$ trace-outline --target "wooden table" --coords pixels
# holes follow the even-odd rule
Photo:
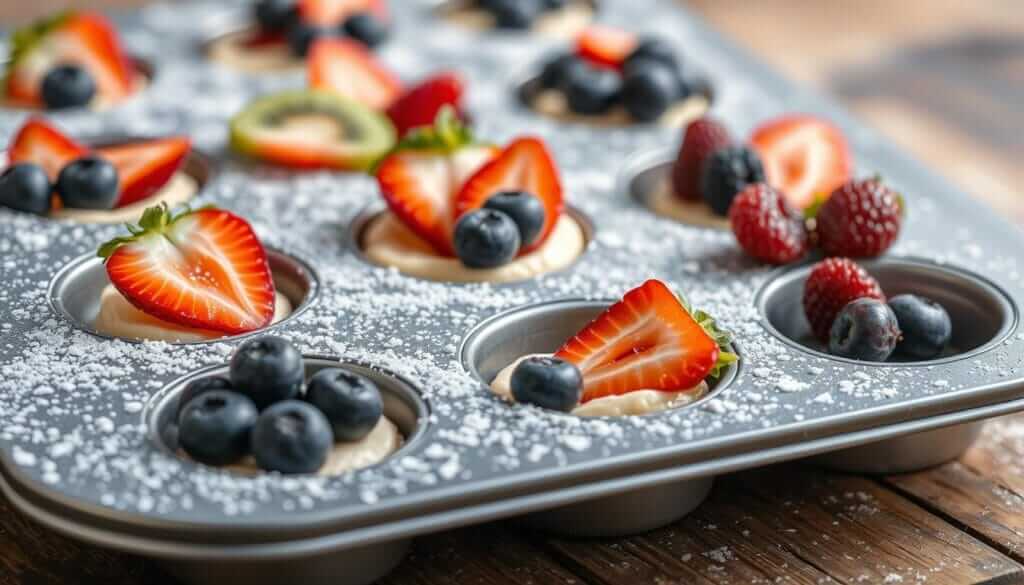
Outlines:
[[[1024,415],[990,422],[980,442],[959,461],[922,473],[885,477],[866,477],[825,472],[794,463],[720,478],[709,501],[682,522],[646,535],[615,541],[578,541],[559,539],[493,524],[420,538],[408,560],[384,582],[390,585],[437,584],[468,585],[690,583],[874,583],[907,584],[1024,583],[1024,419]],[[1018,0],[989,0],[985,2],[857,0],[809,3],[798,0],[694,0],[690,3],[714,24],[793,77],[834,93],[880,130],[962,186],[1008,214],[1024,221],[1024,199],[1015,195],[1024,181],[1024,117],[1020,106],[1024,92],[1024,25]],[[175,582],[148,561],[79,544],[40,527],[0,500],[0,583],[71,583],[167,585]],[[68,1],[41,0],[31,3],[0,1],[0,22],[8,22]],[[103,0],[123,7],[140,0]]]

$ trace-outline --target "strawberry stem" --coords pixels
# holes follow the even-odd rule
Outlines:
[[[144,237],[157,234],[166,236],[169,227],[180,219],[200,210],[213,208],[213,205],[206,205],[194,210],[187,206],[177,213],[173,213],[165,203],[161,203],[160,205],[148,208],[144,211],[137,224],[124,224],[130,235],[116,237],[101,245],[97,252],[97,256],[107,260],[121,246],[135,242]],[[175,243],[168,238],[173,245]]]

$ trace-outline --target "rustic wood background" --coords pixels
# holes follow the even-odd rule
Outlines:
[[[384,582],[389,585],[594,583],[603,585],[709,583],[903,584],[1024,583],[1024,415],[990,422],[980,442],[959,461],[922,473],[885,477],[866,477],[824,472],[793,463],[721,478],[707,503],[687,519],[665,529],[629,539],[602,541],[564,540],[493,524],[421,538],[407,561]],[[692,0],[688,3],[717,27],[790,76],[836,96],[869,123],[971,193],[1019,221],[1024,221],[1024,202],[1019,195],[1024,180],[1024,17],[1020,0],[833,0],[813,3],[796,0]],[[151,562],[73,542],[36,525],[0,498],[0,583],[128,585],[176,583]],[[142,1],[0,0],[0,24],[7,25],[66,6],[129,7]]]

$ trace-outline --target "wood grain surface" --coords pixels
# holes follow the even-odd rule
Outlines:
[[[419,538],[410,557],[383,582],[389,585],[451,585],[695,583],[909,584],[1024,583],[1024,415],[990,422],[978,444],[959,461],[919,473],[877,478],[838,474],[792,464],[720,478],[708,502],[683,521],[648,534],[621,540],[564,540],[497,523]],[[834,95],[879,130],[973,194],[1023,222],[1024,146],[1024,21],[1019,0],[956,1],[952,0],[840,0],[810,3],[799,0],[692,0],[689,4],[728,35],[792,77]],[[34,524],[0,500],[0,585],[78,583],[113,585],[168,585],[176,582],[148,561],[77,543]],[[68,5],[131,6],[140,0],[103,0],[99,2],[0,0],[0,23],[7,25]]]

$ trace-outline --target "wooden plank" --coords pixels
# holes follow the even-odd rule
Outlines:
[[[581,585],[587,582],[562,567],[544,551],[528,543],[521,535],[495,524],[490,524],[446,533],[426,536],[416,540],[411,554],[393,573],[381,581],[379,585],[546,585]]]
[[[790,465],[740,474],[722,479],[708,502],[678,525],[615,543],[603,543],[547,539],[547,546],[574,570],[589,579],[607,585],[623,585],[633,583],[914,583],[926,579],[929,584],[959,585],[964,583],[1009,582],[1024,578],[1024,569],[1010,558],[869,479],[820,472]]]
[[[959,461],[919,473],[886,477],[884,482],[936,512],[948,518],[1018,560],[1024,561],[1024,415],[1016,415],[990,422],[978,443]]]

